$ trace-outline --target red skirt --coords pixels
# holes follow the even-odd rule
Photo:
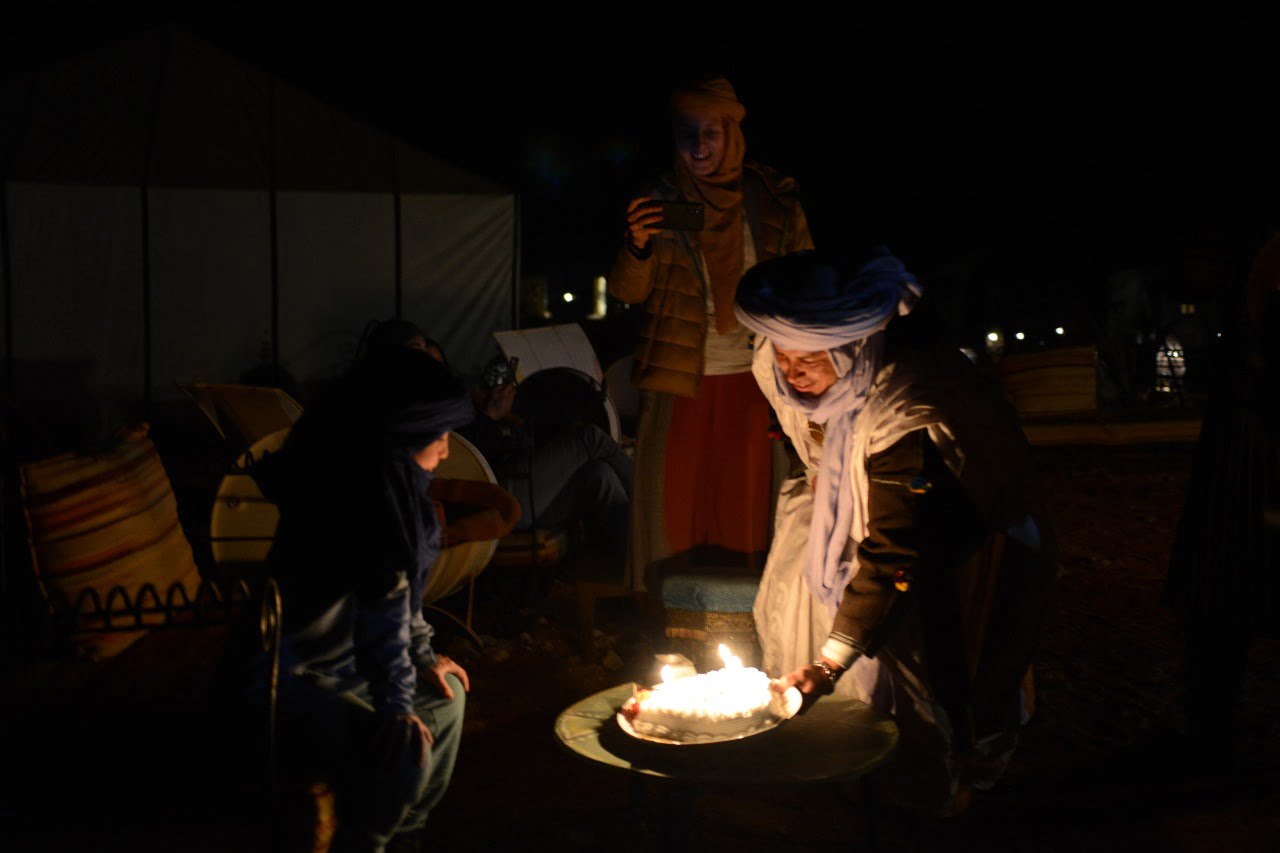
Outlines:
[[[663,480],[665,529],[672,552],[678,553],[696,546],[709,545],[745,553],[764,552],[768,548],[770,493],[772,486],[772,447],[768,433],[772,412],[750,372],[735,374],[703,377],[698,398],[675,397],[667,438]]]

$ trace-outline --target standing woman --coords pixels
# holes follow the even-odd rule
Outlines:
[[[758,262],[814,246],[793,180],[745,159],[745,142],[740,126],[746,112],[727,79],[713,76],[679,87],[671,97],[676,154],[674,172],[663,176],[651,194],[633,199],[628,206],[626,238],[609,278],[609,292],[628,303],[645,303],[633,377],[642,397],[637,436],[628,573],[633,590],[645,591],[671,559],[695,558],[694,549],[709,548],[733,552],[760,566],[768,545],[774,453],[768,435],[771,413],[751,374],[752,356],[749,335],[733,314],[734,295],[742,275]],[[705,211],[705,226],[699,231],[663,230],[660,201],[701,202]]]

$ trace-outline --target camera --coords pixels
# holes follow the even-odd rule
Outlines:
[[[482,382],[485,387],[491,389],[504,384],[514,384],[516,380],[517,370],[519,359],[513,356],[509,359],[502,355],[498,355],[491,359],[485,367],[482,376]]]

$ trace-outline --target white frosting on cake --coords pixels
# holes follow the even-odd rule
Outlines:
[[[637,733],[679,741],[694,741],[745,736],[775,722],[776,693],[771,690],[769,677],[758,669],[737,667],[719,670],[663,683],[638,695],[631,724]]]

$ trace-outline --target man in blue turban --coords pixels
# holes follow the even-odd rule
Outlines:
[[[756,335],[753,372],[807,470],[781,489],[775,535],[754,610],[766,668],[813,699],[838,689],[895,716],[902,738],[892,774],[894,795],[902,804],[939,815],[963,812],[974,788],[989,787],[1002,773],[1029,712],[1029,661],[1056,571],[1028,445],[998,384],[950,345],[929,316],[921,287],[898,259],[880,249],[857,260],[814,251],[796,253],[758,265],[745,276],[736,295],[736,317]]]

